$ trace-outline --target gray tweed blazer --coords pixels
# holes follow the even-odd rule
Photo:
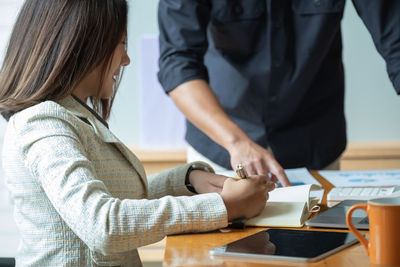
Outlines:
[[[14,204],[14,216],[22,237],[16,258],[16,266],[142,266],[136,248],[162,240],[166,235],[185,232],[209,231],[227,226],[227,214],[222,198],[217,193],[194,195],[184,186],[184,178],[189,165],[184,165],[147,178],[142,165],[135,155],[124,145],[87,109],[70,96],[58,102],[47,101],[21,111],[11,117],[5,136],[3,150],[3,164],[6,174],[6,183]]]

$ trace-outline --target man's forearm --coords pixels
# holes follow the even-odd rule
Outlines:
[[[245,140],[249,142],[249,138],[243,130],[235,123],[226,114],[216,96],[207,83],[203,80],[193,80],[182,84],[170,92],[170,96],[181,111],[183,112],[187,119],[208,136],[217,143],[229,151],[237,142]]]

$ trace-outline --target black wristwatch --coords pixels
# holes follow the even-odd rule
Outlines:
[[[190,183],[189,177],[191,172],[191,171],[196,170],[200,170],[208,172],[213,172],[213,170],[207,166],[201,164],[195,163],[189,167],[187,172],[186,175],[185,180],[185,184],[188,190],[192,192],[193,193],[197,194],[197,193],[194,187]]]

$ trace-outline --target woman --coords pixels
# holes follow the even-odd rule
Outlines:
[[[141,266],[137,248],[160,240],[168,234],[187,232],[208,231],[228,226],[228,222],[239,217],[253,217],[263,209],[269,192],[275,186],[261,175],[238,181],[214,174],[207,165],[199,162],[171,169],[147,179],[142,165],[132,152],[115,137],[108,128],[107,122],[123,67],[129,64],[130,60],[126,51],[127,4],[125,0],[51,0],[27,0],[22,7],[13,30],[0,75],[0,111],[9,122],[4,142],[3,163],[7,176],[7,184],[15,206],[15,219],[21,233],[22,239],[16,259],[17,266]],[[93,109],[85,104],[89,99]]]

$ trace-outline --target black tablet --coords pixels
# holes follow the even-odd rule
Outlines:
[[[367,201],[359,200],[345,200],[323,212],[317,214],[310,219],[305,222],[305,225],[314,227],[333,228],[343,228],[348,229],[346,221],[346,216],[347,212],[353,205],[361,203],[367,203]],[[358,229],[362,229],[369,230],[369,220],[364,210],[356,210],[352,215],[352,221],[354,226]]]
[[[214,256],[222,256],[243,257],[261,259],[270,259],[312,262],[318,261],[328,256],[354,244],[358,242],[354,235],[350,233],[340,232],[315,231],[301,230],[277,229],[268,229],[239,240],[233,242],[210,250],[210,254]]]

